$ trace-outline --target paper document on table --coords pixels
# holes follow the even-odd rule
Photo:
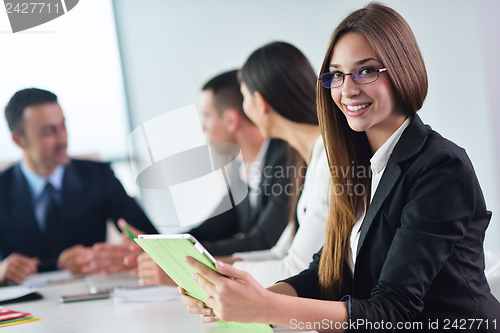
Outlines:
[[[0,290],[0,302],[2,302],[20,298],[22,297],[36,292],[38,290],[34,287],[20,286],[9,286],[7,287],[1,287]]]
[[[31,313],[15,311],[16,310],[11,310],[0,307],[0,327],[10,326],[39,320],[41,319],[35,318],[31,315]]]
[[[118,287],[114,289],[113,296],[114,300],[121,302],[159,302],[175,300],[179,300],[181,297],[177,292],[177,287],[167,286],[152,286],[150,287],[140,287],[136,288]]]
[[[38,321],[42,320],[38,318],[33,318],[29,317],[31,318],[25,318],[17,320],[8,321],[2,322],[0,324],[0,328],[10,326],[22,324],[32,322]]]
[[[59,270],[57,271],[53,271],[33,274],[24,279],[21,285],[28,286],[40,287],[49,285],[75,281],[81,279],[80,277],[76,277],[72,275],[72,273],[67,270]]]

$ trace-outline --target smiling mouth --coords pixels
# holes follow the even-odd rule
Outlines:
[[[356,112],[365,108],[371,105],[373,103],[365,103],[367,104],[363,104],[354,106],[346,105],[346,107],[349,111],[354,112]]]

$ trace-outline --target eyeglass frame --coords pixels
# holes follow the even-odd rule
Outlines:
[[[322,82],[322,77],[325,75],[335,73],[333,72],[328,72],[320,75],[318,78],[324,88],[329,89],[334,89],[342,87],[345,82],[345,76],[350,74],[356,84],[369,84],[374,82],[379,79],[379,74],[388,70],[385,68],[378,69],[374,67],[368,66],[369,67],[375,69],[377,72],[377,76],[373,81],[364,83],[356,81],[356,75],[358,75],[360,70],[367,68],[368,67],[364,67],[360,68],[353,72],[349,73],[342,73],[342,82],[339,86],[333,87],[327,87],[325,86],[323,80]],[[353,73],[358,72],[358,74]]]

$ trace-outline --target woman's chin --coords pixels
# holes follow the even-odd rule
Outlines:
[[[362,132],[366,131],[367,127],[365,123],[364,122],[360,122],[356,120],[350,119],[348,119],[348,123],[351,129],[356,132]]]

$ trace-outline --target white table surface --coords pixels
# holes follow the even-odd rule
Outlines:
[[[215,333],[242,333],[245,331],[219,327],[215,324],[203,324],[199,316],[187,313],[186,306],[178,300],[174,301],[143,303],[123,303],[117,302],[112,299],[96,300],[68,303],[60,303],[59,299],[61,295],[83,294],[88,292],[86,284],[82,281],[61,284],[37,288],[44,298],[40,300],[19,303],[7,304],[3,307],[14,310],[29,312],[36,318],[41,318],[39,321],[1,328],[1,332],[58,333],[118,332],[123,333],[129,332],[196,333],[206,332]],[[285,332],[298,332],[290,329],[279,328],[274,331]]]

